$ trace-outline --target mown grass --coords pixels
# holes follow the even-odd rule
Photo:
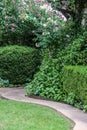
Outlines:
[[[59,114],[55,111],[51,109],[44,107],[38,105],[25,103],[19,102],[17,102],[5,100],[0,99],[0,130],[71,130],[72,124],[71,122],[61,115]]]

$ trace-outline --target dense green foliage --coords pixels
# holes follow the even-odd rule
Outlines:
[[[70,23],[70,24],[68,27],[67,24],[62,28],[59,35],[57,34],[55,34],[59,36],[60,37],[56,37],[55,40],[56,44],[54,45],[58,44],[55,49],[55,47],[50,50],[49,49],[49,54],[46,53],[45,57],[40,68],[40,71],[34,76],[34,80],[29,84],[27,86],[27,94],[30,95],[34,95],[32,94],[39,96],[52,99],[58,101],[63,101],[69,103],[73,105],[77,105],[77,108],[79,105],[79,108],[83,109],[87,109],[83,107],[87,105],[83,103],[82,107],[80,104],[80,100],[76,100],[75,95],[72,91],[67,97],[67,95],[65,89],[63,88],[64,76],[65,76],[64,69],[63,67],[66,65],[87,65],[87,39],[86,34],[87,34],[86,30],[82,29],[81,32],[75,34],[75,29],[72,28],[75,27],[74,24]],[[68,36],[68,37],[66,36],[67,34]],[[77,77],[78,79],[78,76]]]
[[[20,0],[15,0],[9,1],[11,0],[7,0],[3,1],[0,1],[0,17],[1,15],[0,20],[0,46],[5,45],[21,45],[34,46],[33,38],[36,36],[32,33],[36,28],[36,26],[31,18],[27,18],[26,20],[25,8],[23,8],[23,6],[21,2],[18,1]],[[21,13],[18,11],[22,10],[22,12]]]
[[[15,27],[15,31],[12,31],[11,28],[11,24],[10,22],[8,26],[2,24],[0,27],[2,27],[0,34],[0,46],[7,45],[25,45],[33,47],[35,46],[35,44],[33,40],[34,37],[35,39],[35,35],[32,33],[33,29],[37,28],[33,25],[33,22],[32,22],[28,20],[23,22],[19,21],[19,23],[14,23],[17,25],[13,25],[17,27]]]
[[[40,71],[34,76],[34,80],[26,86],[27,90],[26,91],[28,96],[32,96],[34,95],[53,100],[65,102],[69,104],[73,105],[79,108],[85,110],[83,111],[87,111],[87,66],[72,66],[61,68],[64,66],[59,66],[59,61],[56,59],[50,59],[48,62],[44,61],[43,62],[40,68]]]
[[[50,10],[51,6],[49,9],[50,4],[45,1],[40,1],[38,2],[34,0],[29,0],[25,1],[19,0],[15,0],[9,1],[11,0],[0,1],[0,11],[1,16],[0,21],[0,45],[5,45],[14,44],[23,45],[34,46],[37,41],[39,41],[40,46],[49,46],[49,44],[51,44],[49,40],[49,43],[46,37],[50,38],[50,36],[52,37],[53,33],[53,29],[54,27],[55,31],[59,29],[58,28],[62,26],[63,22],[62,15],[61,17],[55,12]],[[43,9],[42,9],[39,7],[44,5],[43,4],[47,5],[47,8]],[[55,30],[55,23],[57,27]],[[53,12],[53,14],[51,13]]]
[[[66,95],[67,96],[66,101],[67,102],[71,104],[76,105],[79,107],[79,106],[83,109],[84,107],[87,111],[87,66],[65,66],[64,69],[63,85],[63,89]],[[71,95],[71,100],[70,98]]]
[[[15,84],[22,84],[28,81],[33,78],[33,76],[37,69],[39,64],[40,64],[40,59],[39,50],[27,47],[19,46],[9,46],[5,47],[0,47],[0,77],[3,79],[8,79],[10,83]]]
[[[64,26],[58,28],[58,30],[54,31],[50,30],[53,32],[50,33],[50,37],[49,35],[45,36],[42,37],[42,38],[45,37],[45,41],[43,41],[44,39],[43,40],[41,39],[41,43],[45,42],[46,43],[41,45],[45,45],[43,47],[47,48],[47,47],[51,50],[49,51],[54,51],[54,53],[56,49],[57,50],[56,53],[57,54],[59,50],[57,49],[61,49],[60,50],[64,48],[72,42],[70,41],[73,41],[77,36],[76,24],[71,20],[68,20],[64,25]]]
[[[43,97],[50,99],[56,100],[58,101],[63,99],[64,98],[60,95],[63,95],[62,82],[61,83],[62,74],[61,70],[62,68],[62,64],[59,64],[59,61],[56,59],[53,60],[52,58],[48,59],[50,60],[44,59],[41,66],[40,65],[40,70],[36,75],[35,73],[34,79],[31,83],[27,85],[27,94],[30,95],[34,94],[35,95]]]
[[[61,49],[63,50],[58,52],[58,57],[60,55],[65,65],[87,65],[87,33],[85,30],[82,35],[80,34],[77,39],[76,37],[75,40],[72,41],[71,44],[70,44],[63,49]]]
[[[27,87],[27,95],[32,95],[32,94],[59,101],[64,101],[73,105],[79,104],[80,108],[84,109],[84,105],[87,105],[86,99],[82,96],[77,98],[73,92],[73,90],[68,96],[64,87],[65,81],[64,77],[66,76],[64,66],[72,65],[77,66],[75,65],[87,66],[87,28],[85,18],[83,15],[84,5],[86,2],[86,0],[82,1],[83,0],[69,0],[65,1],[55,0],[56,1],[50,0],[46,1],[30,0],[24,0],[26,1],[18,0],[11,0],[13,1],[7,0],[4,1],[0,0],[0,16],[1,14],[0,23],[0,46],[7,45],[24,45],[31,46],[35,47],[35,45],[43,50],[46,48],[48,52],[44,51],[45,55],[43,59],[42,63],[40,67],[40,71],[35,74],[36,70],[38,69],[38,65],[40,65],[40,60],[41,58],[38,50],[26,47],[11,46],[7,47],[0,47],[0,85],[3,87],[6,83],[9,79],[9,82],[14,84],[22,84],[28,82]],[[76,79],[79,78],[78,74],[74,75],[72,71],[72,77],[76,75]],[[77,88],[81,85],[82,79],[78,79],[80,80]],[[84,91],[80,90],[82,93],[86,90],[84,87]],[[82,27],[82,18],[84,23]],[[85,85],[85,78],[83,81]],[[34,74],[34,79],[32,78]],[[51,1],[51,6],[50,4]],[[77,84],[77,79],[76,82]]]

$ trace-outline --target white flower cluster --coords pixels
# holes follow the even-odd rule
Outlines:
[[[59,20],[61,24],[62,20],[63,22],[67,21],[66,17],[59,11],[58,10],[54,10],[51,5],[51,3],[49,3],[45,0],[36,0],[30,1],[32,0],[28,1],[30,0],[20,0],[22,4],[23,11],[21,11],[22,13],[21,12],[19,16],[21,20],[25,20],[32,16],[34,22],[35,21],[39,21],[39,23],[45,31],[43,34],[49,34],[48,29],[49,31],[50,26],[53,30],[53,31],[57,31],[60,25],[59,24]],[[40,12],[44,12],[44,16],[42,13]],[[29,2],[29,4],[26,3]],[[33,16],[32,14],[33,11]],[[45,29],[48,28],[47,30]],[[34,12],[35,11],[37,12]]]
[[[48,12],[52,13],[53,16],[52,17],[48,17],[45,23],[41,23],[41,25],[45,28],[50,24],[52,27],[53,25],[53,31],[57,31],[58,29],[58,25],[59,27],[58,23],[59,25],[58,18],[63,21],[65,21],[63,22],[67,21],[66,17],[59,11],[57,10],[53,10],[52,6],[50,5],[52,4],[44,4],[40,6],[40,9],[45,10],[46,13],[50,13]],[[45,32],[43,32],[43,35],[50,34],[49,32],[45,30]]]

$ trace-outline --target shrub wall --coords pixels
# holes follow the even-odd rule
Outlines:
[[[71,93],[73,93],[75,96],[75,101],[73,102],[80,102],[82,104],[87,105],[87,66],[66,66],[64,69],[64,73],[63,84],[63,88],[67,96]]]
[[[39,50],[28,47],[20,46],[15,46],[17,45],[13,46],[0,47],[0,77],[3,79],[8,79],[10,83],[15,84],[21,84],[25,83],[31,79],[32,79],[34,74],[37,70],[38,69],[38,65],[40,65],[40,57]]]

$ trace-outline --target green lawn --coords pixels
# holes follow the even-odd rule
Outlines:
[[[25,103],[12,101],[6,100],[4,100],[0,99],[0,130],[71,130],[72,126],[72,123],[61,115],[59,114],[55,111],[51,109],[44,107],[38,105]]]

